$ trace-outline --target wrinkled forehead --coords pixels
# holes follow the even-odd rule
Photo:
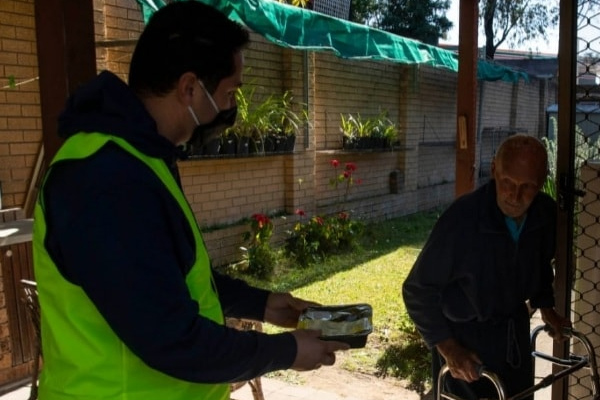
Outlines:
[[[534,182],[540,183],[544,180],[547,174],[547,170],[546,153],[530,147],[524,147],[503,154],[496,161],[496,168],[501,175],[510,177],[516,180]]]

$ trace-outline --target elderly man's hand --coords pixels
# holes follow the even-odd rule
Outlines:
[[[543,322],[549,327],[549,334],[554,340],[559,341],[563,341],[568,338],[563,334],[563,328],[571,328],[572,324],[570,320],[561,316],[556,312],[554,308],[540,308],[540,311]]]
[[[480,371],[482,363],[477,354],[465,348],[454,339],[447,339],[437,344],[436,343],[436,348],[446,361],[450,373],[453,378],[463,380],[467,382],[472,382],[478,380],[480,377]]]

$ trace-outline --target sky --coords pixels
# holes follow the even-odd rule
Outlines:
[[[531,51],[535,53],[541,53],[558,54],[558,27],[557,27],[549,32],[549,40],[547,44],[543,39],[541,39],[535,42],[529,43],[514,49],[515,50]],[[458,44],[459,34],[458,26],[459,16],[459,6],[460,0],[451,0],[451,6],[446,16],[454,25],[453,29],[449,32],[446,40],[440,39],[440,44]],[[479,47],[485,46],[485,37],[482,32],[479,32],[478,37]],[[509,49],[509,46],[505,42],[499,47],[502,49]]]

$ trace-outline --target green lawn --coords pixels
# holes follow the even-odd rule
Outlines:
[[[332,256],[323,262],[304,268],[291,268],[279,267],[271,281],[265,282],[247,278],[252,284],[275,290],[290,291],[296,296],[328,305],[366,303],[372,305],[374,330],[363,349],[353,349],[340,356],[340,365],[345,369],[373,374],[377,372],[376,364],[390,346],[397,345],[401,335],[400,325],[405,310],[401,295],[401,286],[439,214],[438,210],[411,215],[366,226],[361,242],[361,247],[350,254]],[[296,379],[293,373],[287,372],[276,375],[287,375],[288,379]],[[275,332],[276,328],[268,325],[264,327],[267,332]]]

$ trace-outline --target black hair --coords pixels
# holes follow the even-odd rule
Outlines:
[[[161,96],[171,91],[177,81],[184,72],[193,72],[201,79],[209,92],[213,94],[221,80],[235,73],[234,55],[245,47],[249,41],[249,32],[239,24],[228,19],[224,14],[212,7],[196,1],[178,1],[168,4],[154,13],[140,36],[132,56],[129,72],[129,85],[139,96],[156,95]]]

